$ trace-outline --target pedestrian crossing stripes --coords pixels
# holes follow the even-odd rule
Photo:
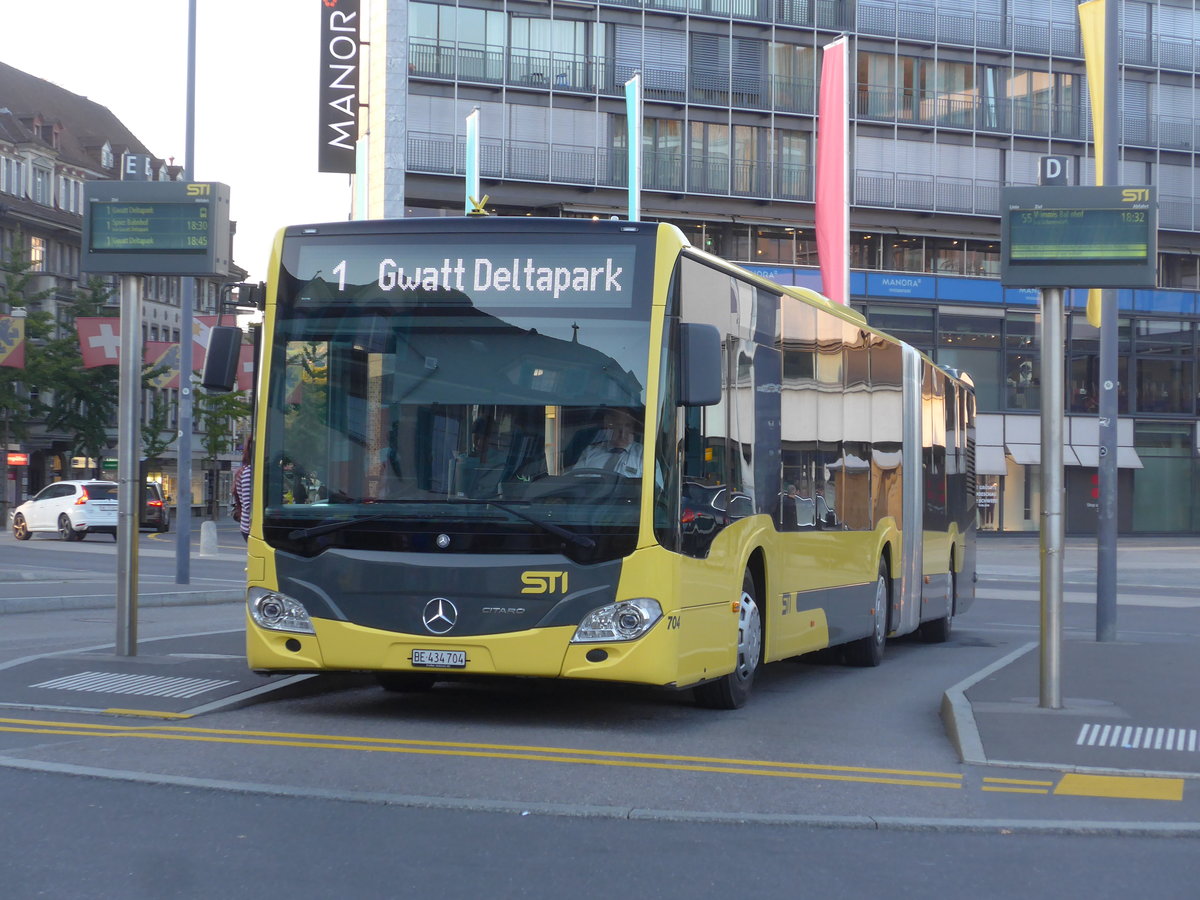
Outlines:
[[[1076,746],[1085,746],[1194,752],[1198,749],[1198,729],[1159,727],[1104,725],[1088,723],[1082,726],[1076,741]]]
[[[88,671],[43,682],[30,686],[37,688],[108,693],[130,695],[145,695],[161,697],[190,698],[217,688],[235,684],[234,680],[224,680],[170,676],[157,676],[94,672]]]

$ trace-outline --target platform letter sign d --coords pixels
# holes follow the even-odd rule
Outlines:
[[[1069,185],[1067,164],[1070,157],[1063,156],[1044,156],[1039,159],[1039,185]]]

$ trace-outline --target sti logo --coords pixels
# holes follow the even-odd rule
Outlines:
[[[209,196],[211,193],[211,185],[207,183],[191,183],[186,186],[186,196],[193,197]]]
[[[565,594],[568,589],[568,573],[564,571],[527,571],[522,573],[521,580],[526,587],[521,590],[522,594],[545,594],[557,591]]]
[[[1148,188],[1127,188],[1122,190],[1121,196],[1122,202],[1129,203],[1147,202],[1150,198],[1150,192]]]

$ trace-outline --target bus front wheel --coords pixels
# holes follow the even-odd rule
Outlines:
[[[737,659],[734,671],[713,681],[697,686],[693,692],[698,705],[715,709],[735,709],[743,706],[751,693],[753,682],[762,658],[762,618],[756,599],[756,587],[751,573],[747,570],[744,574],[738,615]]]

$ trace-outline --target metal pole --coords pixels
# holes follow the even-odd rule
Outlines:
[[[190,566],[192,470],[192,394],[194,278],[188,275],[182,279],[180,322],[181,326],[177,447],[178,451],[178,470],[176,498],[176,584],[190,583]],[[192,180],[194,169],[195,123],[195,72],[196,0],[189,0],[187,66],[185,153],[183,175],[185,181]]]
[[[1102,292],[1101,309],[1099,382],[1099,467],[1098,472],[1099,502],[1097,533],[1097,589],[1096,638],[1099,642],[1116,640],[1117,605],[1116,601],[1118,506],[1118,474],[1117,461],[1119,398],[1117,292],[1108,288]],[[1114,186],[1119,183],[1118,164],[1118,147],[1121,130],[1118,125],[1118,79],[1117,0],[1109,0],[1105,3],[1104,66],[1104,135],[1102,159],[1098,160],[1104,185]]]
[[[1061,666],[1064,523],[1063,510],[1063,418],[1064,396],[1063,335],[1064,331],[1063,291],[1060,287],[1041,290],[1042,403],[1041,430],[1041,472],[1042,522],[1040,535],[1041,567],[1041,670],[1040,707],[1052,709],[1062,709]]]
[[[121,297],[121,317],[118,413],[118,513],[116,651],[119,656],[135,656],[137,651],[138,569],[138,550],[141,497],[140,487],[141,467],[140,401],[142,349],[141,332],[142,293],[140,277],[124,275],[120,277]]]

